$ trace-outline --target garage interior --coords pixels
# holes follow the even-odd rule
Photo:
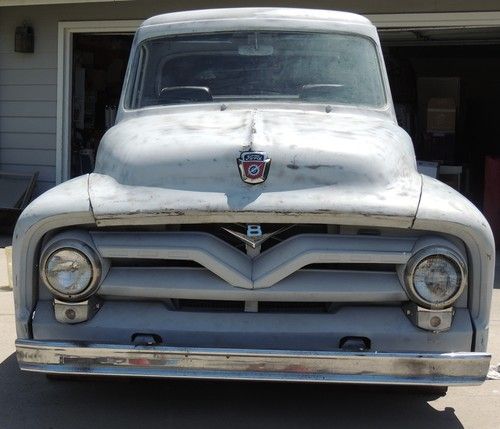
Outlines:
[[[71,153],[71,178],[93,171],[95,156],[99,142],[104,134],[114,123],[133,37],[129,34],[75,34],[73,39],[72,108]]]
[[[498,174],[498,158],[500,151],[500,28],[467,29],[461,28],[449,29],[443,30],[432,29],[382,30],[381,35],[390,83],[399,123],[409,133],[413,140],[421,169],[443,181],[459,191],[487,213],[499,200],[498,190],[492,189],[492,181]]]
[[[463,194],[482,210],[498,234],[500,225],[500,140],[500,28],[443,28],[380,30],[386,64],[399,123],[413,138],[420,170],[445,182]],[[73,42],[73,63],[71,173],[72,177],[92,171],[96,150],[101,137],[113,122],[133,35],[101,34],[75,34]]]

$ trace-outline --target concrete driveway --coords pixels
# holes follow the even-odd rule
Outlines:
[[[402,388],[358,387],[344,386],[238,382],[163,381],[127,379],[121,380],[51,381],[41,374],[21,373],[18,369],[14,353],[14,328],[12,292],[0,292],[0,429],[21,428],[175,428],[180,427],[255,428],[329,428],[467,428],[500,429],[500,380],[489,380],[479,387],[451,387],[446,397],[433,400],[419,394],[408,394]],[[500,364],[500,274],[496,281],[489,347],[494,356],[492,363]]]

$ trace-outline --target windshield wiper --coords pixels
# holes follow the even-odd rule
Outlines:
[[[344,84],[307,84],[302,86],[299,93],[300,99],[304,100],[325,101],[329,100],[334,99],[342,93],[345,88]]]
[[[201,86],[174,86],[172,87],[166,87],[161,90],[159,96],[159,100],[164,103],[179,103],[202,102],[208,102],[213,101],[213,98],[209,88]]]

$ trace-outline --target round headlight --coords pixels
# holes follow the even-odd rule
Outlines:
[[[41,265],[41,275],[46,285],[53,294],[65,300],[73,300],[84,299],[94,292],[100,275],[100,265],[93,250],[85,244],[77,242],[68,243],[60,242],[49,247],[42,258]]]
[[[427,248],[418,252],[409,262],[406,269],[406,283],[410,298],[426,308],[439,309],[450,306],[460,295],[465,287],[467,280],[467,270],[465,262],[461,256],[456,252],[446,248]]]

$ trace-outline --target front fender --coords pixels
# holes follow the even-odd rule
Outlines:
[[[480,211],[468,200],[460,194],[445,184],[424,175],[421,198],[413,228],[419,230],[433,231],[450,234],[461,239],[467,247],[469,260],[469,306],[473,323],[476,330],[473,351],[486,351],[487,343],[488,327],[495,268],[495,245],[492,231],[487,221]]]
[[[38,291],[37,285],[38,273],[38,251],[41,240],[48,231],[67,226],[87,224],[96,224],[91,208],[88,191],[88,174],[68,181],[53,188],[43,194],[33,201],[22,213],[16,224],[13,237],[13,278],[17,336],[21,339],[27,339],[31,338],[29,324],[36,300]]]

